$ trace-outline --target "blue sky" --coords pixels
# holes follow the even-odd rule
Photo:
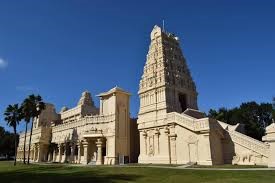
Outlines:
[[[45,101],[55,104],[58,112],[62,106],[74,107],[83,91],[87,89],[91,92],[96,103],[98,106],[98,98],[94,96],[117,85],[132,93],[131,106],[131,115],[136,117],[139,106],[139,102],[137,94],[139,80],[141,76],[150,40],[150,32],[155,24],[162,25],[162,18],[166,23],[166,30],[179,36],[181,40],[181,45],[199,93],[199,109],[206,112],[211,108],[226,107],[230,108],[238,105],[243,102],[254,100],[258,102],[270,102],[275,93],[274,79],[275,75],[275,1],[269,0],[228,0],[161,1],[147,1],[143,0],[135,1],[79,0],[45,0],[41,1],[33,0],[0,0],[0,125],[5,126],[2,113],[7,105],[13,103],[20,103],[29,93],[41,94]]]

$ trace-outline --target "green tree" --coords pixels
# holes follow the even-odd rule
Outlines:
[[[265,132],[265,127],[271,123],[272,121],[271,117],[272,115],[272,105],[268,103],[257,104],[256,102],[246,102],[248,103],[243,103],[238,107],[231,109],[221,108],[217,111],[212,109],[211,111],[210,109],[208,116],[227,123],[233,125],[238,124],[236,123],[241,123],[245,125],[245,130],[247,135],[256,139],[261,140]]]
[[[9,131],[5,131],[5,129],[4,128],[0,126],[0,155],[4,155],[8,157],[13,156],[14,154],[14,142],[13,144],[14,140],[14,134],[10,133]],[[16,134],[17,143],[18,141],[19,136],[17,135]]]
[[[6,110],[4,114],[5,118],[4,118],[8,125],[13,128],[14,132],[14,146],[15,144],[14,151],[14,167],[16,164],[17,146],[17,140],[16,136],[17,132],[17,127],[22,118],[22,109],[17,105],[19,104],[15,104],[13,105],[9,105],[6,109]]]
[[[30,156],[31,140],[32,138],[33,126],[34,120],[38,118],[41,113],[44,108],[45,110],[45,102],[44,104],[42,97],[40,95],[34,96],[36,95],[31,95],[26,99],[28,102],[28,110],[27,108],[29,115],[30,113],[30,119],[32,119],[31,126],[29,142],[28,155],[28,159],[27,163],[29,164]]]

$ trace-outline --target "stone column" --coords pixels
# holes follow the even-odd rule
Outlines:
[[[170,136],[169,138],[170,131],[168,127],[167,126],[164,130],[165,135],[166,133],[167,139],[166,137],[167,141],[164,143],[167,143],[168,149],[167,147],[167,151],[168,163],[171,164],[171,156],[170,141]]]
[[[102,143],[103,145],[102,140],[101,138],[98,138],[96,143],[97,149],[97,156],[96,165],[102,165]]]
[[[155,151],[156,153],[155,154],[159,155],[160,151],[159,153],[159,136],[160,134],[159,129],[156,129],[155,134],[155,139],[156,143],[155,141],[156,146],[155,149],[156,147]]]
[[[77,145],[78,147],[78,163],[82,162],[81,161],[81,141],[79,141]]]
[[[37,147],[37,157],[36,162],[41,162],[41,146],[38,142]]]
[[[177,160],[176,149],[176,139],[177,135],[175,134],[171,134],[170,137],[170,144],[171,148],[170,146],[171,150],[171,164],[177,164]]]
[[[50,151],[50,148],[48,151],[48,162],[53,162],[53,151],[55,150]]]
[[[83,164],[88,164],[88,141],[85,139],[82,144],[83,146],[84,156],[82,161],[80,162]]]
[[[58,149],[58,153],[59,157],[57,158],[59,158],[58,162],[61,163],[62,159],[62,150],[63,144],[61,143],[57,145],[59,146],[57,147]]]
[[[53,157],[52,162],[55,162],[56,160],[56,147],[54,147],[53,150]]]
[[[63,145],[64,149],[64,158],[63,163],[66,163],[67,159],[67,147],[68,149],[67,143],[64,143],[64,147]]]
[[[71,163],[74,163],[74,160],[75,156],[74,158],[75,152],[75,144],[73,143],[70,144],[70,149],[71,153],[70,158]]]
[[[147,155],[147,133],[144,131],[142,135],[143,135],[144,139],[144,155]]]
[[[32,159],[34,163],[36,160],[36,154],[37,152],[36,147],[37,149],[36,144],[34,144],[33,153],[33,159]]]
[[[270,146],[269,148],[268,167],[275,167],[275,124],[273,120],[273,123],[267,127],[266,128],[266,136],[263,137],[263,141],[264,141]]]
[[[175,125],[172,125],[170,128],[170,136],[169,134],[170,140],[170,152],[171,160],[171,164],[177,164],[177,160],[176,149],[176,140],[177,136],[175,132]]]

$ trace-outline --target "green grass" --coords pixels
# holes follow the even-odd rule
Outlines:
[[[41,183],[48,182],[52,183],[75,182],[79,183],[86,182],[108,183],[113,182],[163,182],[167,183],[171,182],[192,183],[253,183],[257,182],[262,183],[275,183],[275,171],[232,171],[198,170],[167,169],[162,168],[126,167],[80,167],[61,165],[30,165],[30,166],[19,164],[15,168],[12,164],[12,162],[0,162],[0,182],[7,183],[32,183],[37,182]]]

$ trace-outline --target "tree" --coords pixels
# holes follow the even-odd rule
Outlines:
[[[25,156],[26,152],[25,154],[26,150],[25,152],[26,146],[26,138],[27,134],[28,124],[30,122],[32,115],[31,113],[32,109],[32,104],[30,100],[29,99],[28,97],[27,99],[25,99],[21,105],[22,109],[23,117],[25,121],[25,129],[24,144],[24,156],[23,154],[24,158],[23,156],[24,161],[23,159],[24,164],[26,164],[26,158]]]
[[[241,123],[245,125],[245,130],[247,135],[256,139],[261,140],[265,132],[265,127],[271,123],[272,121],[272,104],[266,103],[257,104],[256,102],[246,102],[248,103],[243,103],[238,107],[231,109],[221,108],[217,111],[212,109],[209,112],[208,116],[227,123],[232,125],[236,125],[237,123]]]
[[[14,146],[15,144],[14,151],[14,167],[16,164],[17,146],[17,140],[16,136],[17,132],[17,126],[21,120],[22,118],[22,108],[17,105],[19,104],[15,104],[13,105],[9,105],[6,109],[6,110],[4,114],[5,118],[4,118],[8,125],[9,126],[13,128],[14,132]]]
[[[41,113],[44,108],[45,110],[45,105],[41,96],[40,95],[34,96],[36,95],[31,95],[26,99],[28,103],[28,112],[30,115],[30,119],[32,119],[31,126],[31,128],[29,140],[28,156],[28,160],[27,162],[29,165],[30,155],[31,141],[32,137],[33,127],[34,120],[38,118]]]
[[[13,144],[14,140],[14,134],[10,133],[9,131],[5,131],[5,129],[4,128],[0,126],[0,153],[1,157],[3,155],[5,155],[8,159],[9,157],[14,155],[14,142]],[[17,143],[18,141],[19,137],[20,136],[16,135]]]

